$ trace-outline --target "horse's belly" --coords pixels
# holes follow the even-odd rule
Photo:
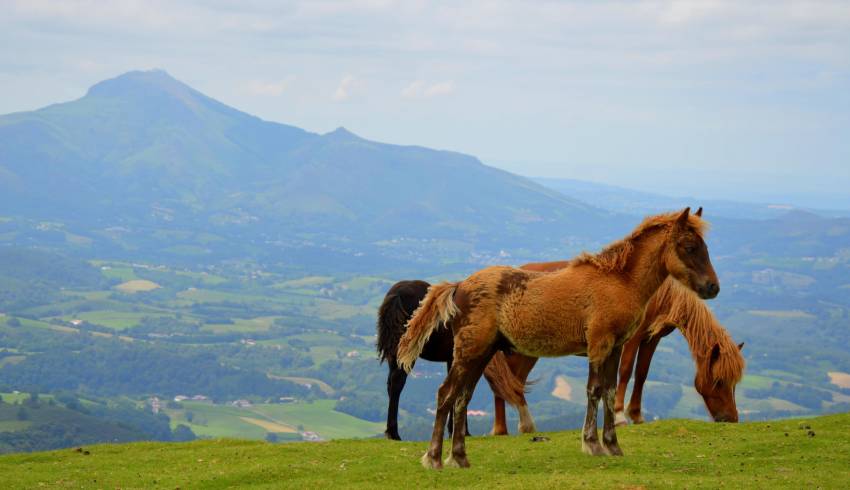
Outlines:
[[[513,345],[515,350],[525,355],[536,357],[557,357],[569,355],[586,354],[587,348],[583,325],[579,324],[562,324],[554,323],[546,325],[521,326],[517,325],[503,332]]]

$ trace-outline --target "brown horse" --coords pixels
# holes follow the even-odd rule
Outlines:
[[[615,402],[616,425],[624,425],[627,421],[623,412],[625,393],[637,357],[637,369],[628,414],[634,423],[642,423],[641,408],[642,389],[647,376],[651,360],[660,339],[678,328],[686,338],[696,365],[695,387],[702,396],[712,418],[718,422],[737,422],[738,416],[735,400],[735,387],[742,377],[745,363],[740,351],[744,344],[736,346],[726,331],[713,315],[707,305],[688,289],[680,285],[673,278],[668,278],[647,304],[644,319],[629,341],[624,344],[620,362],[618,387]],[[523,383],[538,359],[517,353],[507,355],[507,361],[513,373]],[[495,414],[492,435],[504,435],[508,434],[505,416],[505,401],[494,394]],[[514,402],[520,416],[519,433],[534,432],[534,425],[523,394],[519,406]],[[566,266],[567,262],[558,262],[527,264],[523,268],[542,271],[556,271]]]
[[[621,455],[614,423],[614,397],[621,347],[639,325],[646,304],[669,274],[705,298],[715,297],[720,289],[703,237],[705,223],[686,209],[680,213],[663,214],[647,218],[626,238],[611,245],[598,254],[583,254],[557,273],[539,273],[508,267],[489,267],[458,283],[444,283],[431,287],[415,313],[399,343],[398,362],[408,371],[434,330],[443,325],[451,325],[454,339],[453,365],[438,392],[435,421],[431,444],[422,461],[426,467],[441,468],[442,437],[449,410],[454,409],[453,445],[447,464],[468,468],[465,443],[465,413],[475,385],[494,353],[499,350],[514,351],[537,358],[586,353],[589,360],[588,403],[582,446],[586,453]],[[604,401],[605,412],[602,444],[598,437],[596,415],[600,398]]]

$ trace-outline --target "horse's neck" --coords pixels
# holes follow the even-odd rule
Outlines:
[[[658,230],[636,239],[626,270],[627,273],[641,304],[646,304],[667,277],[668,273],[663,258],[664,249],[666,242],[663,230]]]

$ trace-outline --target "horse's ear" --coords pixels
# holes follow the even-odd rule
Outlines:
[[[715,343],[711,351],[709,365],[711,365],[719,359],[720,355],[720,349],[719,344]]]
[[[686,207],[683,211],[678,217],[676,221],[676,224],[681,227],[685,227],[687,224],[690,211],[690,207]]]
[[[696,216],[701,217],[702,217],[703,208],[701,207],[699,207],[697,211],[695,213]]]
[[[744,342],[740,342],[742,343],[738,344],[739,351],[741,351],[743,348],[745,344]]]

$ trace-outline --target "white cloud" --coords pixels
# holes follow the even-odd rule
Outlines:
[[[454,92],[454,81],[446,81],[435,83],[429,85],[424,80],[416,80],[405,87],[401,93],[402,97],[410,99],[413,98],[427,98],[441,96],[450,94]]]
[[[454,89],[454,81],[446,81],[444,82],[436,83],[427,88],[424,92],[424,97],[430,97],[446,95],[453,93]]]
[[[251,81],[243,85],[244,91],[249,94],[257,96],[270,96],[277,97],[282,95],[289,87],[296,77],[290,76],[280,81],[267,81],[257,80]]]
[[[425,82],[421,80],[416,80],[404,88],[401,93],[402,97],[407,98],[416,98],[420,96],[425,86]]]
[[[341,101],[348,100],[352,95],[353,86],[355,82],[355,78],[351,75],[345,75],[340,82],[337,88],[332,97],[334,101]]]

